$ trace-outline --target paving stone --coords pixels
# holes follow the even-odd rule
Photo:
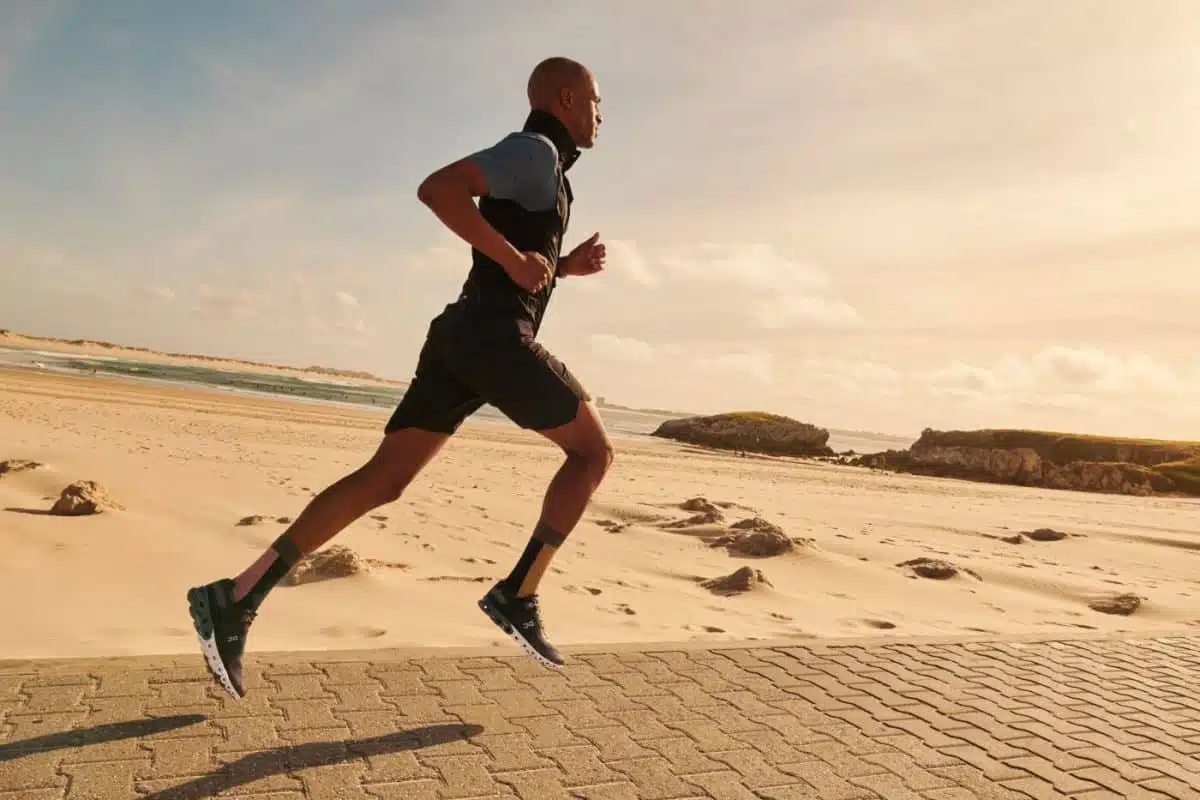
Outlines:
[[[1137,637],[853,642],[774,646],[726,644],[710,649],[627,648],[574,653],[567,669],[552,672],[520,654],[465,657],[384,650],[336,654],[249,654],[245,670],[249,696],[235,701],[212,682],[196,656],[0,661],[0,800],[78,800],[96,797],[137,797],[158,800],[219,796],[283,800],[326,798],[567,798],[571,800],[743,800],[873,800],[1072,797],[1079,798],[1200,798],[1200,635],[1182,634]]]

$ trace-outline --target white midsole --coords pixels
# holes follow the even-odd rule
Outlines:
[[[479,603],[481,609],[502,631],[506,633],[528,653],[545,666],[552,669],[562,669],[562,666],[549,660],[542,655],[521,635],[516,627],[506,622],[502,624],[499,619],[495,618],[486,606],[488,603],[486,598]]]
[[[241,697],[234,687],[219,653],[214,635],[206,638],[199,636],[204,657],[208,665],[223,687],[235,698]]]
[[[515,641],[528,653],[545,666],[552,669],[561,669],[561,666],[549,660],[540,654],[524,637],[517,633],[515,626],[509,634],[511,638]]]

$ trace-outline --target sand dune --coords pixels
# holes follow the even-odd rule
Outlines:
[[[1165,630],[1200,623],[1200,540],[1197,501],[1071,493],[882,473],[827,463],[740,458],[650,439],[621,439],[613,472],[545,580],[543,606],[549,633],[561,643],[1068,631]],[[23,611],[0,620],[0,657],[190,652],[195,648],[183,594],[189,586],[238,571],[260,553],[314,493],[363,461],[374,448],[385,413],[13,370],[0,372],[0,461],[31,460],[42,466],[0,473],[0,602]],[[370,513],[333,541],[354,551],[366,567],[355,575],[280,587],[268,600],[251,634],[251,650],[420,645],[511,645],[474,606],[488,582],[505,574],[522,549],[560,455],[533,435],[506,427],[470,423],[399,502]],[[122,508],[99,514],[64,517],[45,514],[68,484],[95,480]],[[768,529],[755,520],[774,526],[791,546],[775,555],[741,555],[730,538]],[[946,561],[960,571],[950,579],[921,578],[906,561]],[[1126,593],[1142,602],[1126,616],[1093,608]],[[715,591],[713,581],[752,569],[749,590]],[[1048,527],[1068,535],[1056,541],[1037,541],[1025,533]]]

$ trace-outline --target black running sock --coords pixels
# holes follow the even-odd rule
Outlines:
[[[253,610],[257,610],[267,595],[289,571],[294,564],[301,558],[299,551],[286,534],[282,534],[270,547],[276,554],[276,558],[261,577],[238,603],[247,606]]]
[[[526,597],[535,593],[543,573],[560,546],[564,543],[566,536],[539,522],[535,529],[527,546],[514,568],[504,582],[509,591],[518,597]]]

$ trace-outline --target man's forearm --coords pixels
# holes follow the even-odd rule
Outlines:
[[[498,263],[507,271],[517,253],[516,249],[488,223],[479,211],[469,191],[451,186],[429,187],[421,192],[419,198],[447,227],[470,245]]]

